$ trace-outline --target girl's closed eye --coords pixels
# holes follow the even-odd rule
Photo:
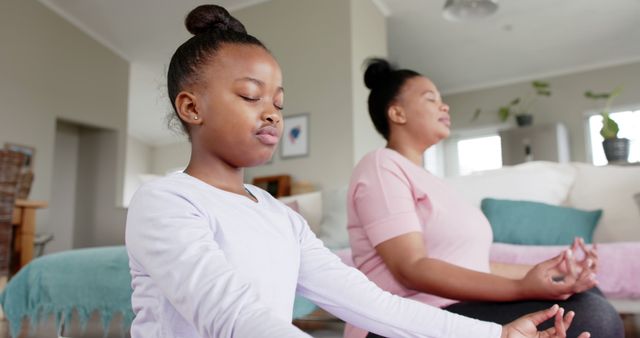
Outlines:
[[[260,100],[260,97],[248,95],[239,94],[238,96],[240,96],[243,100],[251,102],[256,102]]]

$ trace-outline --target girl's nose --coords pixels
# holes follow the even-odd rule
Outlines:
[[[277,113],[268,113],[267,115],[266,113],[264,119],[269,122],[273,124],[277,124],[280,122],[281,118],[279,114]]]

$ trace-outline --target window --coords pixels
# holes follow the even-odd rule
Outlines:
[[[640,162],[640,132],[640,110],[635,111],[626,111],[611,113],[610,115],[613,120],[617,122],[619,129],[618,137],[622,138],[626,138],[630,140],[630,145],[629,162]],[[602,145],[603,138],[600,134],[600,130],[602,126],[602,117],[599,115],[593,115],[588,119],[591,152],[593,165],[606,165],[607,162]]]
[[[501,140],[498,135],[487,136],[463,139],[457,141],[458,169],[460,175],[467,175],[475,172],[502,168],[502,155]]]

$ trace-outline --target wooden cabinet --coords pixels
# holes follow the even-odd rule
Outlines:
[[[13,264],[15,272],[30,262],[33,258],[35,229],[36,219],[36,209],[45,208],[49,205],[46,201],[22,200],[16,200],[16,201],[13,213],[12,223],[14,227],[13,256],[19,260],[16,265]]]

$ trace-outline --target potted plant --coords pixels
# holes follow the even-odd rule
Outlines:
[[[510,116],[515,116],[517,125],[521,127],[531,125],[533,122],[533,116],[530,111],[532,106],[540,96],[551,96],[550,86],[548,82],[538,81],[534,81],[531,83],[533,90],[529,93],[524,98],[518,97],[512,100],[507,104],[503,106],[500,106],[497,112],[499,119],[503,122],[509,119]],[[482,110],[476,109],[472,120],[476,120]]]
[[[603,110],[599,113],[602,117],[602,127],[600,131],[601,136],[604,138],[603,147],[608,162],[627,162],[629,153],[629,140],[625,138],[618,138],[619,126],[610,116],[610,107],[613,99],[621,94],[622,90],[622,86],[618,86],[609,92],[595,93],[589,90],[584,93],[585,97],[595,100],[605,100],[605,104]]]

